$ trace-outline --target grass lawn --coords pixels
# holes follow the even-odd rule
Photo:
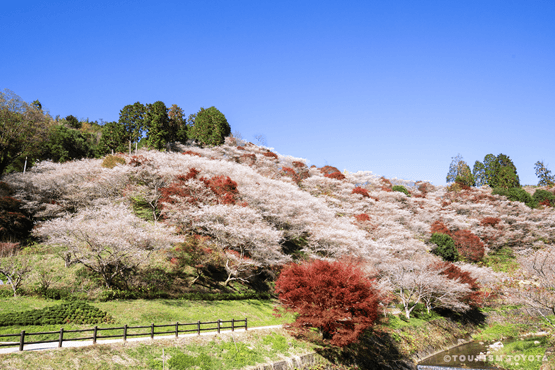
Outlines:
[[[278,361],[283,358],[312,352],[312,345],[298,341],[291,337],[282,329],[276,330],[265,330],[234,334],[224,333],[216,337],[198,337],[123,343],[75,348],[66,348],[36,352],[31,351],[27,352],[0,355],[0,368],[8,370],[31,369],[78,369],[82,370],[127,369],[182,369],[225,370],[240,369],[260,363]]]
[[[293,315],[285,314],[279,318],[273,317],[273,310],[278,301],[245,300],[229,301],[196,301],[161,299],[156,300],[128,300],[104,302],[94,302],[88,303],[110,314],[115,320],[116,324],[100,324],[99,327],[118,327],[123,325],[138,326],[157,324],[191,323],[199,321],[209,321],[239,319],[248,318],[248,327],[277,325],[293,321]],[[23,311],[57,305],[64,302],[30,297],[0,298],[0,313]],[[23,329],[28,333],[32,332],[59,331],[62,326],[66,330],[93,328],[94,324],[83,325],[69,324],[67,325],[48,325],[0,327],[0,334],[11,334],[20,333]],[[41,335],[32,337],[32,341],[56,339],[56,335]],[[67,333],[64,338],[73,338],[81,336],[89,336],[84,333]],[[112,335],[121,334],[122,330],[115,331],[103,331],[101,335]],[[14,339],[0,337],[0,341],[13,341]],[[140,332],[147,332],[145,328]],[[137,331],[129,331],[130,334]]]

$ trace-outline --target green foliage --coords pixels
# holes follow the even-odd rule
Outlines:
[[[148,201],[141,196],[130,197],[134,214],[143,219],[147,221],[152,221],[157,220],[161,212],[159,208],[154,209]]]
[[[403,193],[409,197],[411,196],[409,192],[404,186],[400,185],[396,185],[392,187],[392,191],[402,192]]]
[[[51,128],[48,140],[45,146],[44,158],[50,159],[55,162],[64,162],[70,160],[92,157],[94,152],[94,148],[90,144],[85,136],[78,130],[67,127],[64,125],[56,125]]]
[[[98,145],[97,151],[99,155],[103,155],[111,153],[112,151],[116,153],[120,152],[124,152],[128,149],[128,144],[124,125],[118,122],[106,122],[102,127],[101,132],[101,136],[100,141]]]
[[[511,201],[518,201],[524,203],[531,208],[537,208],[538,204],[532,197],[528,192],[521,188],[511,188],[507,189],[503,188],[494,188],[491,195],[501,195],[507,197]]]
[[[535,168],[534,166],[536,176],[539,178],[538,186],[547,186],[551,187],[555,185],[555,176],[552,175],[551,172],[543,162],[544,161],[539,161],[535,163]]]
[[[187,138],[187,131],[188,129],[187,120],[184,115],[183,109],[173,103],[168,112],[169,122],[169,127],[167,141],[171,143],[176,142],[186,142]]]
[[[138,141],[144,132],[144,120],[146,111],[146,107],[139,102],[133,103],[135,104],[125,106],[120,112],[119,123],[123,125],[124,130],[124,134],[125,140],[132,143]]]
[[[73,302],[70,303],[22,312],[13,312],[0,314],[0,326],[9,326],[18,325],[22,326],[29,325],[49,325],[73,323],[78,324],[87,324],[110,323],[114,321],[111,316],[97,308],[82,302]]]
[[[548,201],[551,206],[555,206],[555,195],[552,193],[548,191],[541,189],[537,189],[532,197],[535,202],[539,204],[540,203]]]
[[[208,146],[214,146],[223,144],[225,137],[230,135],[231,131],[230,127],[224,115],[219,110],[214,107],[211,107],[207,109],[201,108],[194,120],[194,125],[189,130],[188,136],[202,144]]]
[[[148,146],[158,150],[165,148],[169,135],[169,122],[168,109],[162,101],[158,101],[152,104],[147,104],[144,119],[144,125],[147,131],[146,134]]]
[[[457,156],[452,158],[452,161],[450,165],[449,171],[446,178],[446,182],[448,183],[457,181],[467,186],[474,186],[474,177],[467,163],[464,161],[462,156],[459,153]]]
[[[493,253],[489,253],[486,257],[484,261],[485,265],[492,268],[496,272],[511,273],[518,270],[519,265],[512,249],[507,247],[505,247]]]
[[[18,96],[6,88],[0,95],[0,176],[4,173],[11,164],[17,161],[22,165],[27,157],[29,157],[29,161],[33,163],[33,158],[39,157],[44,144],[48,137],[48,129],[51,121],[50,117],[46,115],[36,106],[27,104]],[[16,166],[18,169],[24,166]]]
[[[507,370],[539,370],[545,364],[544,357],[546,350],[549,346],[549,342],[548,337],[543,336],[541,337],[530,337],[507,343],[499,350],[494,352],[493,363]],[[520,360],[516,360],[516,356],[520,356]]]
[[[81,129],[82,125],[82,124],[77,118],[72,115],[70,115],[65,118],[65,119],[67,123],[71,128],[76,129]]]
[[[473,175],[475,183],[475,186],[480,187],[486,185],[487,185],[487,181],[485,173],[485,167],[483,163],[479,161],[476,161],[473,167],[472,175]]]
[[[487,184],[488,185],[493,188],[502,188],[506,189],[520,187],[519,177],[518,177],[516,168],[509,156],[502,154],[495,156],[492,153],[485,156],[483,164],[484,166],[483,176]]]
[[[460,257],[456,247],[453,239],[448,235],[440,233],[433,233],[430,242],[438,246],[432,250],[433,253],[441,257],[445,261],[453,262],[459,260]]]
[[[125,165],[126,162],[125,159],[119,156],[111,155],[107,155],[104,159],[102,163],[102,167],[108,168],[110,169],[114,168],[117,164]]]

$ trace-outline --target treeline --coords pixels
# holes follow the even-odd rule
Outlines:
[[[148,147],[153,149],[169,151],[175,143],[193,140],[201,146],[209,146],[220,145],[231,132],[230,126],[223,114],[216,107],[202,108],[196,113],[186,116],[182,108],[175,104],[168,107],[161,100],[148,105],[137,102],[121,108],[118,121],[104,122],[81,120],[72,115],[62,118],[58,117],[54,118],[44,111],[40,102],[36,100],[31,104],[26,103],[12,91],[5,89],[0,95],[0,174],[23,171],[39,161],[48,160],[60,163],[71,160],[86,158],[99,158],[111,153],[130,152],[139,148]]]
[[[475,161],[472,171],[460,154],[452,159],[446,179],[447,183],[457,183],[463,186],[473,187],[488,186],[492,188],[502,188],[506,189],[520,187],[520,182],[516,167],[509,156],[501,153],[497,156],[491,154],[487,154],[482,162]],[[544,186],[553,187],[555,184],[555,177],[542,161],[537,161],[534,166],[536,176],[539,178],[538,186]]]

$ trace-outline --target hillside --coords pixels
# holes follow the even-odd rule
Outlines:
[[[34,250],[49,248],[89,286],[82,291],[94,291],[93,287],[132,291],[163,290],[174,293],[200,289],[218,291],[242,289],[240,283],[259,290],[269,290],[279,265],[308,258],[348,258],[362,261],[369,276],[377,277],[385,304],[395,295],[402,301],[407,298],[407,317],[416,298],[403,297],[403,286],[425,283],[436,292],[450,288],[454,293],[435,298],[435,305],[464,311],[478,301],[482,304],[492,297],[511,303],[516,297],[509,295],[510,274],[520,273],[517,262],[534,251],[549,248],[555,239],[555,219],[552,207],[540,206],[535,209],[493,193],[489,187],[471,188],[434,186],[429,183],[380,178],[369,172],[341,173],[334,167],[307,167],[304,159],[278,155],[265,148],[228,137],[224,145],[208,148],[179,146],[178,151],[168,152],[141,150],[135,155],[120,154],[100,159],[88,159],[63,163],[42,162],[25,173],[14,173],[4,176],[5,190],[35,222],[33,235],[39,243]],[[438,266],[442,259],[430,252],[437,246],[429,241],[433,231],[451,235],[456,242],[460,258],[456,265],[471,276],[479,285],[446,277]],[[477,292],[479,286],[480,298],[467,299],[470,290]],[[86,272],[74,270],[85,265]]]

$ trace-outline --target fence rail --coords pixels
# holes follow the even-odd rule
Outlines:
[[[24,330],[16,334],[0,334],[0,338],[11,337],[19,337],[19,342],[0,343],[0,347],[15,346],[19,344],[19,351],[23,351],[26,344],[58,343],[58,347],[62,347],[63,342],[66,341],[92,340],[95,345],[99,339],[118,338],[122,338],[125,342],[128,337],[139,336],[149,336],[153,340],[155,335],[166,334],[175,334],[176,339],[182,333],[192,333],[196,332],[199,336],[204,331],[212,331],[216,330],[219,334],[223,330],[231,329],[232,332],[236,329],[243,329],[248,330],[248,325],[247,318],[240,320],[233,319],[229,320],[221,320],[204,322],[198,321],[195,323],[182,323],[155,325],[154,323],[146,326],[129,326],[126,324],[121,327],[114,327],[100,328],[96,326],[90,329],[86,329],[66,330],[62,328],[58,331],[28,333]],[[58,339],[35,341],[26,341],[26,337],[36,335],[55,335],[59,335]],[[64,334],[69,333],[84,333],[87,332],[92,332],[92,336],[75,338],[68,338],[64,339]],[[122,334],[110,335],[99,335],[99,331],[122,330]],[[140,333],[129,333],[128,331],[133,329],[149,329],[148,332]],[[170,331],[156,331],[156,328],[167,328],[169,327],[174,329]],[[192,329],[180,329],[188,326],[196,326]],[[218,324],[214,327],[202,327],[202,325],[211,325]],[[222,324],[227,324],[230,323],[230,326],[222,326]],[[237,323],[245,323],[241,325],[237,325]]]

